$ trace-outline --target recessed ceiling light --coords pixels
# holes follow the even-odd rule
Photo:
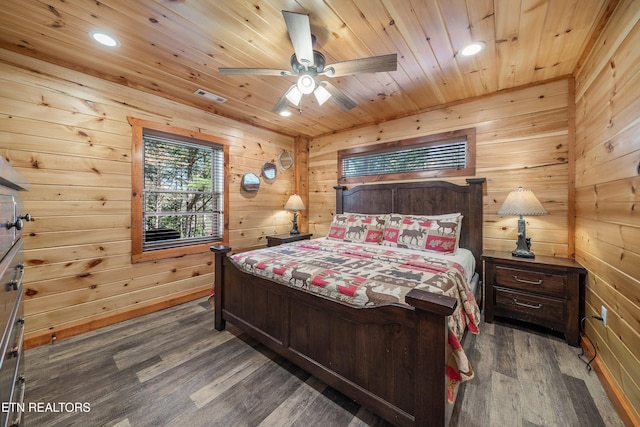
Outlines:
[[[459,53],[464,56],[471,56],[476,54],[482,51],[485,47],[485,43],[483,42],[474,42],[461,49]]]
[[[93,39],[99,43],[105,46],[110,47],[120,47],[120,42],[116,38],[110,35],[100,31],[92,31],[90,34]]]
[[[279,114],[284,117],[287,117],[292,115],[292,112],[288,110],[284,110],[279,113]]]

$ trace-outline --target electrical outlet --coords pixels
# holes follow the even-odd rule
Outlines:
[[[601,315],[603,324],[606,329],[607,326],[607,309],[603,306],[601,306]]]

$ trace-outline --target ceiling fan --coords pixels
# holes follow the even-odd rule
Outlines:
[[[292,71],[287,70],[264,68],[218,68],[221,75],[258,75],[291,76],[298,77],[297,83],[292,85],[274,106],[272,111],[279,113],[285,110],[289,102],[298,107],[303,95],[313,93],[320,106],[330,98],[344,111],[348,111],[357,105],[353,100],[328,81],[316,81],[317,76],[336,77],[361,73],[370,73],[392,71],[397,70],[397,54],[393,54],[355,59],[327,65],[324,55],[313,48],[315,38],[311,33],[309,15],[294,12],[282,11],[287,28],[294,50],[290,60]]]

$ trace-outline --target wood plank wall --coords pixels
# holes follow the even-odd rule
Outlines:
[[[640,88],[640,1],[624,0],[619,4],[582,68],[576,76],[576,257],[589,271],[586,295],[586,314],[600,315],[602,305],[608,309],[608,325],[606,330],[599,321],[587,321],[586,332],[597,348],[599,360],[622,393],[636,423],[640,423]]]
[[[314,139],[310,145],[309,161],[310,187],[310,230],[318,235],[326,234],[335,208],[334,186],[337,181],[337,150],[473,127],[477,128],[477,152],[476,176],[487,178],[484,200],[484,248],[509,251],[514,250],[517,237],[517,217],[500,217],[497,212],[509,192],[520,186],[531,188],[550,214],[545,216],[527,218],[527,235],[532,238],[532,251],[542,255],[568,256],[573,238],[569,236],[568,199],[569,195],[568,170],[568,111],[569,79],[561,80],[498,94],[371,126],[341,132]],[[464,184],[464,177],[450,180]]]
[[[161,261],[131,264],[131,128],[126,119],[130,116],[223,137],[230,144],[230,194],[229,243],[236,249],[264,245],[266,234],[286,232],[290,229],[291,212],[281,210],[294,186],[294,168],[284,171],[278,168],[278,175],[273,182],[263,182],[259,192],[250,194],[240,191],[240,178],[245,171],[260,174],[264,161],[275,161],[282,150],[295,151],[293,138],[259,129],[144,93],[0,49],[0,154],[31,182],[31,191],[24,196],[26,209],[36,220],[26,226],[25,240],[26,341],[35,344],[49,341],[54,333],[58,338],[100,325],[167,304],[206,294],[213,283],[213,257],[206,253]]]

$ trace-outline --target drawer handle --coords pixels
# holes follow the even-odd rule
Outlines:
[[[24,327],[25,320],[22,317],[17,320],[18,324],[22,325],[21,330],[19,337],[14,344],[14,347],[10,349],[7,353],[7,358],[9,359],[13,357],[18,358],[22,350],[24,339],[25,328]]]
[[[13,279],[9,282],[7,284],[7,291],[13,290],[17,292],[19,285],[22,281],[24,276],[25,271],[24,264],[20,264],[15,267],[14,275]]]
[[[517,305],[529,308],[536,309],[540,309],[544,306],[541,304],[534,305],[523,303],[518,301],[517,298],[513,298],[513,302]]]
[[[24,400],[25,396],[26,382],[24,376],[21,376],[18,380],[21,384],[19,404],[18,403],[18,408],[20,408],[24,407]],[[10,425],[12,427],[19,427],[21,423],[22,419],[23,412],[21,410],[16,417]]]
[[[523,279],[518,278],[516,275],[513,275],[514,280],[515,280],[518,282],[534,285],[540,285],[543,283],[543,279],[539,279],[538,281],[531,281]]]

